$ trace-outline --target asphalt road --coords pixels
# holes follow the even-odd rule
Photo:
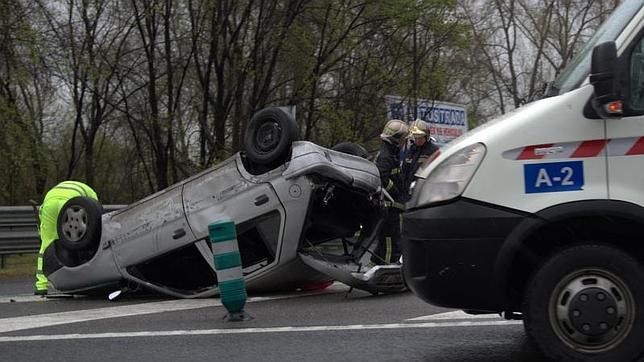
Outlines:
[[[217,299],[179,300],[143,295],[126,296],[115,303],[103,298],[39,298],[31,295],[31,279],[0,280],[0,359],[10,361],[175,361],[179,360],[254,361],[534,361],[544,360],[525,339],[522,325],[516,321],[506,321],[495,315],[474,316],[425,304],[411,293],[375,296],[361,291],[349,291],[348,287],[338,283],[323,291],[252,296],[245,309],[254,319],[243,322],[228,322],[222,319],[227,312]]]

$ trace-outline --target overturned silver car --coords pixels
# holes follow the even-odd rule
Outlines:
[[[268,108],[257,113],[250,122],[244,143],[244,150],[216,166],[120,210],[101,215],[101,207],[94,200],[79,197],[71,200],[61,210],[58,221],[59,238],[45,251],[43,270],[57,290],[67,293],[102,293],[127,288],[142,288],[177,297],[190,298],[217,295],[217,281],[207,224],[224,219],[235,221],[245,281],[249,291],[271,291],[313,287],[334,279],[373,293],[402,291],[404,287],[398,265],[383,266],[369,271],[363,265],[384,218],[383,199],[387,194],[381,189],[378,171],[374,164],[361,157],[321,147],[309,142],[295,141],[296,129],[295,121],[279,108]]]

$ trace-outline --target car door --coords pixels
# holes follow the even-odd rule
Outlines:
[[[105,225],[113,236],[111,241],[117,262],[120,267],[126,267],[150,259],[187,244],[195,240],[194,236],[188,227],[183,208],[181,196],[182,185],[178,184],[148,197],[120,211],[112,216]]]
[[[238,235],[244,231],[239,225],[246,226],[250,220],[257,219],[259,224],[267,218],[272,219],[271,214],[279,215],[276,226],[277,230],[268,234],[273,235],[265,242],[274,258],[278,241],[281,237],[280,231],[283,227],[284,211],[280,201],[274,190],[268,182],[263,182],[259,179],[250,179],[239,173],[237,157],[234,157],[212,169],[207,171],[190,180],[185,184],[183,192],[183,201],[187,219],[191,229],[197,239],[208,239],[208,224],[223,219],[230,219],[236,223]],[[244,259],[246,255],[246,250],[242,250],[244,245],[240,245],[240,250]]]

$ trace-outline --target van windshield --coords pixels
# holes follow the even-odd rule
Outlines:
[[[608,41],[615,41],[626,26],[644,4],[644,0],[627,0],[622,3],[603,24],[559,76],[550,86],[545,95],[547,97],[559,95],[579,87],[589,74],[592,51],[595,45]]]

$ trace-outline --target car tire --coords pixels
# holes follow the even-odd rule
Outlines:
[[[291,116],[281,109],[276,107],[270,107],[262,110],[256,113],[251,119],[248,125],[244,138],[243,146],[247,159],[255,165],[264,166],[276,166],[280,163],[287,161],[293,141],[295,141],[298,133],[298,128],[296,122]]]
[[[366,149],[360,145],[355,143],[349,142],[342,142],[332,147],[332,150],[349,154],[363,158],[368,158],[368,153]]]
[[[87,197],[74,197],[66,202],[61,209],[58,216],[57,227],[59,242],[63,247],[69,250],[80,251],[92,251],[96,249],[100,241],[101,233],[101,228],[102,206],[96,201]]]
[[[597,360],[616,361],[637,360],[642,354],[642,342],[644,338],[644,269],[638,261],[626,253],[612,246],[592,243],[568,247],[548,259],[533,276],[528,285],[523,301],[524,327],[529,338],[549,357],[556,360]]]

